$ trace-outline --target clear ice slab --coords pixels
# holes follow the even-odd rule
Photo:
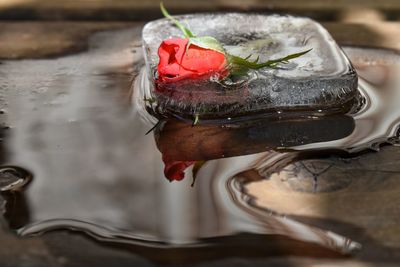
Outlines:
[[[318,23],[308,18],[272,15],[251,15],[230,13],[228,14],[207,14],[178,16],[177,19],[187,25],[196,36],[213,36],[221,42],[228,53],[246,58],[249,54],[253,57],[260,56],[259,62],[283,57],[289,54],[301,52],[313,48],[310,52],[298,58],[292,59],[289,64],[281,64],[276,68],[267,68],[249,71],[245,77],[237,80],[227,80],[222,83],[211,80],[201,81],[185,80],[165,85],[161,89],[157,84],[158,47],[165,38],[183,37],[179,29],[167,19],[152,21],[145,25],[142,34],[146,65],[146,74],[149,84],[144,96],[156,100],[151,110],[160,115],[171,115],[183,118],[192,118],[196,114],[202,119],[213,119],[230,118],[255,114],[289,114],[293,111],[320,114],[345,113],[351,109],[358,99],[357,85],[358,81],[357,74],[348,59],[327,31]]]

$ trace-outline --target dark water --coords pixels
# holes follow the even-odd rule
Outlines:
[[[227,123],[223,128],[199,123],[196,127],[176,121],[169,121],[154,133],[145,134],[157,122],[144,111],[140,89],[144,87],[139,71],[143,64],[140,49],[132,46],[132,31],[125,30],[96,34],[90,41],[90,51],[81,54],[54,59],[11,61],[4,61],[0,69],[2,137],[2,167],[0,171],[0,189],[3,200],[3,212],[10,228],[25,237],[66,229],[83,232],[104,243],[131,247],[133,251],[151,258],[153,251],[184,251],[188,258],[217,258],[222,255],[255,256],[297,255],[319,257],[340,257],[362,249],[366,245],[330,224],[309,223],[307,219],[318,214],[340,221],[340,216],[329,216],[319,204],[318,198],[332,192],[341,192],[354,184],[345,167],[347,162],[371,149],[378,150],[382,143],[398,144],[400,113],[398,102],[400,98],[400,56],[394,52],[376,49],[344,48],[360,75],[360,92],[365,98],[354,113],[323,118],[316,116],[263,121],[258,119],[255,124]],[[184,181],[171,183],[164,177],[161,151],[178,160],[209,160],[193,173],[193,167],[187,168]],[[197,178],[194,187],[190,186],[195,172]],[[309,208],[309,201],[314,201],[314,208]],[[328,173],[335,169],[334,175]]]

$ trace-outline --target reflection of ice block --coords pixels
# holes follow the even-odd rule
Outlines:
[[[229,53],[243,57],[250,56],[255,59],[259,54],[260,62],[285,56],[290,54],[304,51],[313,48],[310,52],[298,58],[291,60],[289,64],[280,64],[276,69],[266,68],[255,71],[249,71],[246,77],[236,80],[226,80],[223,84],[210,80],[199,81],[187,80],[161,86],[157,84],[156,68],[158,63],[157,49],[163,40],[172,37],[182,37],[180,31],[170,22],[166,18],[148,23],[143,30],[143,41],[148,77],[152,86],[151,94],[157,101],[158,111],[183,117],[191,117],[196,113],[202,118],[225,118],[260,113],[295,111],[302,111],[328,113],[347,112],[356,100],[357,92],[357,74],[344,54],[326,30],[319,24],[311,19],[287,16],[246,15],[233,13],[234,14],[210,14],[181,16],[177,18],[186,25],[198,36],[210,35],[222,42],[225,48]]]

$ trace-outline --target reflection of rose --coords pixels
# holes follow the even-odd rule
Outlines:
[[[202,48],[193,44],[186,48],[189,40],[188,38],[176,38],[164,40],[158,50],[159,59],[158,70],[158,80],[162,82],[175,82],[187,78],[194,79],[205,76],[217,75],[223,77],[227,75],[227,61],[224,54],[215,50]]]
[[[164,163],[164,174],[166,178],[170,181],[176,180],[179,181],[183,179],[184,177],[184,171],[190,166],[196,162],[194,161],[180,161],[172,160],[168,158],[163,155],[162,159]]]

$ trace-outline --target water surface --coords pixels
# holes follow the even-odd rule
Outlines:
[[[297,136],[278,139],[294,123],[270,122],[278,132],[272,136],[262,134],[268,131],[265,121],[254,126],[216,128],[201,124],[194,127],[172,128],[169,136],[162,132],[145,134],[157,121],[146,114],[140,103],[140,80],[131,88],[143,64],[140,48],[132,46],[132,41],[139,32],[121,30],[96,34],[90,40],[90,48],[88,52],[56,59],[4,61],[0,68],[1,84],[3,166],[1,180],[2,196],[6,202],[4,214],[10,227],[19,235],[27,237],[52,231],[67,229],[83,232],[102,242],[131,246],[132,250],[151,258],[151,251],[162,249],[181,250],[200,258],[211,257],[207,251],[217,250],[221,255],[263,256],[296,255],[319,257],[339,257],[365,248],[367,241],[349,233],[348,222],[368,230],[375,223],[371,235],[394,223],[395,213],[382,214],[390,223],[380,224],[384,219],[374,220],[368,209],[347,196],[352,194],[364,198],[370,195],[369,204],[379,200],[380,195],[369,193],[379,181],[379,176],[369,180],[369,187],[362,187],[364,175],[360,172],[358,180],[348,174],[353,159],[370,153],[371,148],[377,150],[382,143],[398,144],[400,109],[396,102],[400,99],[399,74],[399,56],[396,52],[373,49],[345,48],[361,78],[359,91],[365,97],[359,108],[351,114],[325,119],[311,117],[301,118],[300,122],[311,121],[307,127],[299,126]],[[196,182],[192,188],[193,168],[188,168],[184,181],[171,183],[164,177],[161,151],[179,156],[181,160],[208,160],[196,173]],[[400,202],[395,196],[400,190],[386,179],[386,187],[378,186],[383,194],[390,188],[392,205]],[[324,211],[329,203],[349,204],[349,209],[337,213]],[[388,243],[380,239],[383,235],[376,234],[371,242],[399,248],[400,240],[394,238]],[[312,220],[316,215],[343,223],[338,228],[330,223]],[[331,135],[318,136],[318,128],[328,128]],[[354,202],[340,202],[341,195],[335,193],[350,190],[343,198]],[[364,210],[364,216],[352,217],[353,210]],[[190,134],[203,131],[191,139],[182,137],[182,133]],[[314,208],[302,208],[302,203],[315,202]],[[218,136],[217,141],[205,142],[209,136]],[[355,181],[360,185],[351,190]],[[397,174],[399,170],[393,167],[392,172]]]

